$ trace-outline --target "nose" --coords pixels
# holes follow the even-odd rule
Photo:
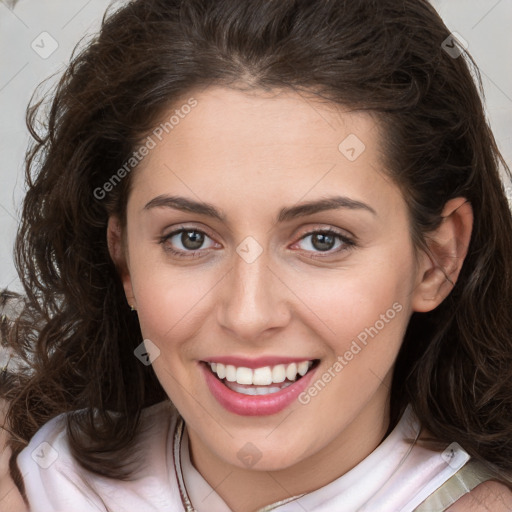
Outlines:
[[[234,255],[234,265],[232,269],[223,281],[222,293],[217,304],[218,316],[218,321],[221,327],[231,335],[242,341],[253,342],[264,339],[271,333],[283,328],[289,323],[291,317],[289,300],[290,294],[282,280],[278,279],[276,275],[277,271],[269,266],[270,261],[265,251],[255,261],[249,262],[245,260],[237,254]]]

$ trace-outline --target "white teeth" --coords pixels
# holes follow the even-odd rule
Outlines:
[[[254,396],[257,395],[266,395],[278,392],[292,384],[291,382],[288,382],[279,387],[275,386],[271,386],[259,387],[254,386],[249,388],[237,385],[236,383],[226,382],[226,386],[232,390],[241,394]]]
[[[253,384],[253,372],[250,368],[242,367],[238,367],[236,370],[236,382],[240,384],[250,385]]]
[[[235,366],[231,365],[227,365],[226,368],[226,380],[230,382],[235,382],[237,379],[237,370]]]
[[[303,376],[306,374],[309,369],[309,362],[307,361],[306,361],[299,363],[297,366],[297,370],[300,375]]]
[[[287,365],[279,364],[272,367],[269,366],[253,369],[245,367],[236,367],[233,365],[227,365],[213,362],[209,363],[212,372],[216,374],[220,380],[225,379],[229,383],[236,383],[241,385],[268,386],[272,384],[280,384],[288,380],[287,384],[294,382],[298,376],[304,376],[311,367],[313,363],[312,361],[303,361],[299,363],[292,363]],[[277,389],[282,389],[287,386],[282,385]],[[268,389],[274,389],[273,387]]]
[[[273,382],[272,375],[272,370],[268,365],[267,367],[259,368],[253,370],[252,380],[251,384],[258,385],[269,385]]]
[[[214,370],[213,365],[215,363],[211,363],[210,365],[213,372],[216,373],[219,379],[224,379],[226,376],[226,369],[225,365],[218,363],[217,364],[216,362],[216,367]]]
[[[295,379],[297,375],[297,367],[296,363],[291,363],[286,369],[286,376],[288,380],[295,380]]]
[[[273,367],[272,372],[272,381],[275,383],[280,383],[285,381],[286,379],[286,367],[284,364],[280,364]]]

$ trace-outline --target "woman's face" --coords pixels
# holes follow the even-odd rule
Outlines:
[[[342,461],[356,461],[374,449],[388,428],[388,405],[392,368],[417,297],[417,286],[422,277],[422,257],[415,259],[406,204],[397,185],[384,173],[377,122],[369,114],[350,112],[289,91],[250,93],[215,86],[182,101],[194,108],[177,107],[162,117],[163,123],[175,114],[174,121],[150,135],[155,144],[134,173],[132,190],[127,207],[125,290],[130,303],[135,306],[159,382],[187,422],[193,455],[241,468],[280,470],[331,455]]]

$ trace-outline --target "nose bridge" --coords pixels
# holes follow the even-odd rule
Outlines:
[[[249,247],[249,251],[243,253],[244,245],[240,244],[234,257],[233,267],[229,277],[226,281],[224,299],[221,303],[219,320],[222,326],[231,331],[240,339],[251,340],[255,339],[268,329],[283,326],[288,321],[288,314],[282,291],[276,285],[275,278],[269,267],[270,262],[266,253],[262,251],[256,256],[253,248]]]

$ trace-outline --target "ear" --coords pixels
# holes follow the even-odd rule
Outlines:
[[[420,262],[419,274],[419,281],[414,291],[412,305],[414,311],[425,312],[435,309],[449,294],[455,285],[468,250],[473,224],[473,211],[471,205],[467,199],[459,197],[448,201],[443,209],[441,223],[438,228],[427,234],[426,239],[428,250],[423,252]]]
[[[124,288],[126,298],[129,305],[134,309],[136,309],[136,302],[133,291],[129,267],[129,263],[127,255],[127,251],[123,242],[123,232],[120,220],[117,216],[111,216],[109,219],[107,229],[107,241],[109,253],[116,267]]]

